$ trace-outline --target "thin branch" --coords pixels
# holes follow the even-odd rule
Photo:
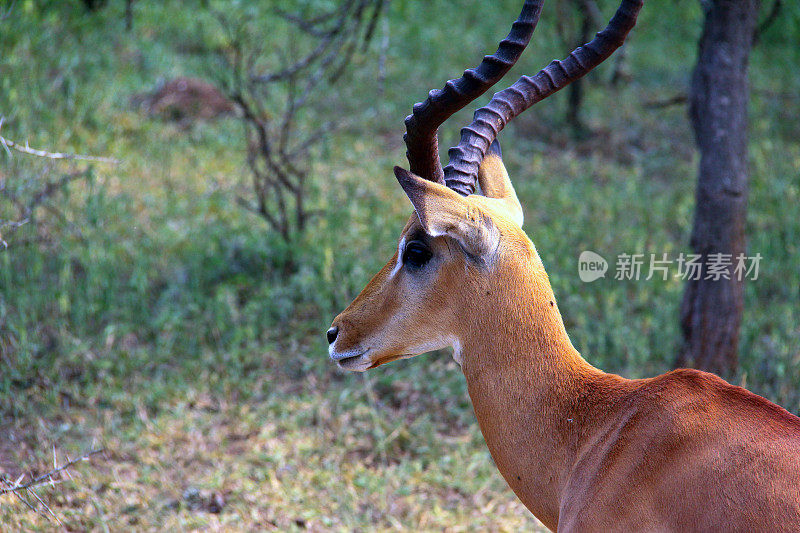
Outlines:
[[[4,12],[0,13],[0,22],[2,22],[6,20],[10,15],[14,8],[17,0],[12,0],[11,4],[6,8]]]
[[[103,452],[106,450],[102,448],[95,449],[85,453],[78,458],[70,460],[61,466],[37,477],[26,483],[20,485],[19,480],[9,487],[4,489],[0,490],[0,495],[11,493],[16,493],[20,491],[29,489],[49,482],[57,474],[80,462],[87,460],[92,456]]]
[[[56,521],[60,525],[63,527],[63,524],[56,514],[53,511],[39,496],[32,488],[27,488],[26,492],[33,495],[36,499],[46,510]]]
[[[263,217],[274,229],[278,230],[281,227],[277,220],[273,216],[265,207],[255,206],[248,200],[240,196],[236,196],[236,202],[243,208],[255,214]]]
[[[15,229],[24,225],[28,223],[30,220],[26,218],[21,220],[13,221],[10,220],[0,221],[0,229],[6,227],[10,227]]]
[[[86,172],[73,172],[75,173],[66,174],[59,179],[59,180],[48,183],[44,188],[35,194],[29,203],[29,209],[40,204],[60,188],[61,188],[73,181],[80,178],[86,177]]]
[[[381,2],[374,0],[369,1],[363,0],[357,3],[353,0],[349,0],[338,11],[329,13],[317,19],[312,23],[282,11],[278,11],[279,15],[293,22],[304,32],[320,39],[318,45],[311,51],[291,65],[276,72],[254,76],[250,80],[259,83],[268,83],[284,80],[297,75],[310,66],[322,57],[326,56],[324,63],[330,64],[332,59],[337,57],[348,42],[353,43],[358,41],[361,27],[364,21],[364,13],[369,3],[376,3],[374,9],[378,12],[381,8]],[[332,27],[326,31],[315,30],[313,26],[332,19],[338,14]],[[343,64],[349,61],[351,54],[345,54],[348,58]],[[351,20],[353,28],[349,28]],[[335,47],[331,45],[338,41]]]
[[[76,160],[98,162],[112,164],[120,164],[119,160],[114,158],[63,153],[55,152],[51,152],[30,148],[27,144],[24,146],[0,136],[0,143],[7,147],[26,154],[58,160]]]
[[[764,21],[757,26],[753,35],[753,44],[757,44],[759,41],[761,36],[776,20],[782,8],[782,0],[774,0],[770,11]]]
[[[35,513],[36,513],[40,512],[35,507],[17,492],[13,492],[13,494],[19,498],[23,503]],[[6,480],[3,480],[3,483],[11,487],[11,483]],[[49,517],[45,516],[48,520],[49,522]]]
[[[315,144],[327,135],[330,135],[332,131],[339,129],[345,121],[329,121],[318,126],[317,131],[309,136],[301,143],[297,145],[290,151],[281,155],[286,159],[290,161],[302,156]]]
[[[304,32],[317,37],[323,36],[326,34],[315,28],[333,19],[337,13],[348,10],[355,0],[348,0],[347,4],[337,9],[332,10],[312,18],[304,18],[300,16],[292,14],[287,11],[280,8],[274,9],[277,15],[294,24]]]
[[[649,109],[660,109],[670,107],[676,105],[681,105],[688,102],[688,94],[684,93],[679,93],[669,98],[658,100],[651,100],[643,103],[643,107]]]
[[[16,221],[5,220],[7,221],[0,220],[0,229],[1,230],[6,227],[10,227],[10,228],[15,230],[29,222],[29,219],[25,219]],[[2,231],[0,231],[0,247],[3,250],[7,250],[9,246],[7,241],[4,240],[2,233]]]
[[[229,98],[237,104],[244,127],[247,146],[246,162],[249,167],[253,199],[236,198],[240,205],[260,215],[287,241],[296,228],[301,233],[307,219],[306,155],[313,144],[321,140],[328,126],[307,131],[301,123],[313,98],[335,82],[349,64],[361,41],[368,41],[374,34],[376,25],[389,0],[342,0],[336,8],[311,19],[277,10],[277,15],[290,22],[309,41],[307,49],[296,46],[297,38],[291,35],[284,47],[270,47],[269,55],[246,37],[252,30],[245,19],[237,19],[235,15],[214,13],[227,37],[226,52],[217,56],[221,65],[230,73],[224,86]],[[267,58],[278,60],[269,62],[271,71],[258,71]]]
[[[373,11],[372,16],[367,26],[362,42],[362,52],[366,52],[367,49],[375,33],[378,22],[381,18],[381,15],[387,6],[390,0],[379,0]]]
[[[282,80],[290,77],[296,75],[311,64],[325,52],[334,40],[335,33],[322,39],[315,49],[308,53],[305,57],[286,68],[276,72],[254,76],[250,79],[254,82],[264,84]]]
[[[386,67],[387,55],[389,47],[390,35],[389,33],[390,29],[388,20],[388,16],[382,17],[381,40],[379,47],[378,64],[378,74],[377,79],[379,96],[382,98],[385,91],[385,83],[387,75]],[[384,4],[389,2],[385,0]]]

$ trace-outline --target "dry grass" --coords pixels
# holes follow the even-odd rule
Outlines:
[[[450,432],[440,423],[435,434],[414,434],[415,430],[431,428],[430,421],[424,413],[408,421],[407,405],[396,409],[377,403],[363,402],[354,409],[342,406],[330,384],[309,383],[305,391],[264,385],[262,398],[245,403],[205,393],[177,398],[154,414],[139,404],[133,423],[108,410],[86,409],[70,411],[66,417],[11,429],[20,446],[3,448],[2,464],[9,474],[47,469],[52,461],[45,443],[63,441],[73,448],[95,439],[103,443],[108,453],[72,469],[72,481],[39,490],[39,494],[68,530],[209,530],[222,531],[279,530],[369,530],[507,531],[544,530],[505,485],[495,469],[476,426],[458,427]],[[0,500],[0,522],[14,530],[46,530],[57,524],[9,495]]]

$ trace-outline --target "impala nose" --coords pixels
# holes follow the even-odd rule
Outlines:
[[[332,344],[336,340],[339,330],[338,326],[332,326],[327,332],[326,334],[329,344]]]

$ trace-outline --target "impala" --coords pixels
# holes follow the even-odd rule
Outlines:
[[[437,129],[446,119],[491,87],[510,69],[527,44],[540,15],[542,0],[525,1],[522,12],[496,53],[416,106],[406,121],[409,171],[395,166],[395,176],[415,209],[400,236],[397,252],[345,311],[336,317],[327,333],[330,357],[344,370],[364,371],[391,361],[450,346],[464,374],[478,423],[498,470],[527,508],[550,529],[568,531],[800,531],[800,419],[775,404],[706,372],[684,369],[647,379],[629,380],[594,368],[572,347],[540,256],[522,228],[523,212],[503,164],[496,136],[511,118],[588,72],[620,46],[635,23],[642,0],[624,0],[610,22],[591,42],[495,95],[487,106],[478,110],[450,155],[450,164],[442,169],[437,148]]]

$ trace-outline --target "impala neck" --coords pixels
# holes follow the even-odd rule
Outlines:
[[[504,265],[505,277],[482,289],[487,305],[468,307],[472,317],[469,330],[461,336],[461,362],[478,422],[496,465],[510,486],[537,518],[554,530],[557,524],[560,494],[580,442],[587,437],[579,423],[586,418],[582,412],[592,408],[586,404],[586,391],[606,375],[588,364],[573,347],[566,332],[546,273],[535,251],[531,250],[531,265],[521,265],[518,272],[508,271]]]

